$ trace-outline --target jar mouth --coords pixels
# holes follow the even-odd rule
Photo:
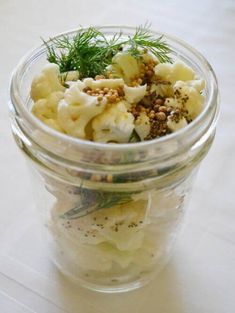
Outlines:
[[[137,149],[148,150],[155,146],[167,145],[179,139],[182,141],[184,138],[189,137],[192,139],[193,134],[197,133],[199,137],[203,135],[203,131],[200,136],[196,130],[203,124],[207,124],[207,128],[215,124],[218,116],[218,95],[217,80],[214,72],[211,66],[201,53],[180,39],[165,33],[150,30],[153,36],[159,36],[163,35],[165,40],[168,42],[174,54],[178,57],[185,59],[203,72],[207,91],[205,96],[204,109],[192,122],[185,127],[175,132],[162,137],[156,138],[151,140],[134,143],[100,143],[81,139],[64,134],[51,128],[35,117],[25,105],[25,101],[22,96],[20,82],[23,73],[29,71],[29,65],[36,62],[38,58],[45,54],[46,50],[44,43],[37,48],[32,50],[20,61],[12,75],[10,83],[10,110],[30,124],[32,128],[37,129],[48,136],[55,138],[61,144],[76,146],[77,148],[98,150],[103,152],[108,151],[133,151]],[[107,34],[112,34],[122,29],[124,36],[134,32],[136,28],[127,26],[95,26]],[[73,35],[78,29],[64,32],[54,37],[47,41],[50,45],[51,39],[57,38],[63,35]],[[194,141],[199,139],[194,138]]]

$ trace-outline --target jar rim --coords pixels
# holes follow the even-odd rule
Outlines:
[[[11,103],[18,114],[36,128],[41,130],[43,133],[56,138],[62,143],[70,144],[74,146],[105,151],[129,151],[137,149],[148,149],[156,145],[167,144],[190,133],[192,133],[197,129],[198,125],[207,119],[209,113],[213,110],[213,117],[210,122],[211,124],[216,122],[218,114],[218,102],[217,104],[218,93],[217,80],[214,72],[211,66],[202,54],[188,44],[174,36],[164,33],[151,30],[151,34],[155,36],[163,35],[166,40],[172,42],[180,47],[182,47],[195,56],[200,64],[200,68],[203,67],[208,76],[207,85],[209,92],[205,99],[204,108],[200,114],[189,124],[185,127],[177,131],[162,137],[156,138],[151,140],[134,143],[121,143],[117,144],[113,143],[104,143],[94,142],[77,138],[60,132],[53,129],[41,121],[31,113],[25,105],[21,95],[18,81],[20,76],[30,63],[34,62],[41,55],[45,53],[45,45],[43,44],[32,50],[20,60],[16,68],[12,74],[10,82],[10,97]],[[103,31],[113,33],[122,30],[124,35],[128,32],[133,32],[136,28],[130,26],[109,25],[105,26],[94,26]],[[46,42],[50,44],[50,41],[63,35],[71,35],[77,32],[79,29],[76,29],[61,33],[51,38]]]

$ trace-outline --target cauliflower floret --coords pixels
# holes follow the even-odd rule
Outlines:
[[[45,118],[44,123],[48,125],[49,127],[61,132],[65,132],[63,130],[60,126],[57,120],[56,119],[50,118],[51,119],[46,119]]]
[[[33,79],[31,87],[31,98],[35,101],[39,100],[40,99],[47,98],[52,92],[59,91],[63,91],[66,89],[65,88],[61,83],[59,79],[60,72],[59,71],[59,66],[55,64],[49,64],[45,66],[40,75],[37,76]]]
[[[159,83],[156,85],[157,84],[152,84],[150,90],[151,93],[154,92],[156,93],[156,96],[167,97],[165,96],[169,97],[172,97],[174,94],[173,88],[171,84],[170,83],[168,84]]]
[[[86,87],[83,81],[79,80],[75,81],[66,81],[66,84],[70,87],[75,86],[81,91]]]
[[[47,106],[47,99],[41,99],[37,101],[36,101],[33,106],[32,109],[32,113],[41,120],[43,121],[45,119],[50,118],[54,118],[56,114],[55,114],[54,110],[53,110]]]
[[[180,101],[179,102],[177,98],[166,98],[164,104],[165,106],[175,108],[175,109],[179,108],[181,109],[182,107],[182,103]]]
[[[126,106],[124,102],[120,102],[113,105],[106,109],[103,113],[93,119],[92,123],[93,131],[93,137],[94,141],[103,142],[107,142],[114,141],[120,143],[126,143],[129,139],[134,128],[134,118],[132,114],[127,112]]]
[[[193,80],[195,77],[195,73],[191,68],[181,61],[179,61],[172,64],[170,63],[161,63],[155,66],[154,70],[156,75],[164,80],[171,82],[173,84],[177,81],[184,81]]]
[[[67,82],[76,81],[79,79],[79,72],[76,70],[72,71],[70,71],[62,73],[61,74],[62,79]]]
[[[188,112],[190,118],[193,119],[199,115],[203,108],[204,97],[200,94],[200,92],[193,87],[187,82],[179,81],[177,81],[174,86],[174,90],[177,100],[182,103],[182,105]]]
[[[146,84],[142,86],[130,87],[126,85],[124,85],[124,91],[126,100],[130,103],[136,103],[138,102],[145,96],[146,92],[147,85]]]
[[[148,63],[150,61],[156,61],[154,62],[158,63],[158,59],[157,58],[154,54],[149,51],[147,52],[142,54],[141,57],[144,62],[144,63]]]
[[[36,101],[33,105],[32,109],[32,113],[45,123],[45,120],[52,118],[52,119],[56,119],[57,115],[57,108],[59,101],[63,98],[64,94],[62,91],[52,92],[46,99],[40,99]]]
[[[119,52],[121,53],[118,53],[114,56],[112,61],[113,63],[111,67],[111,71],[117,74],[117,76],[121,77],[123,78],[125,82],[129,83],[134,77],[139,76],[140,72],[139,66],[137,61],[133,56],[129,54],[124,52]]]
[[[193,87],[199,92],[201,92],[205,87],[205,80],[203,79],[195,79],[197,80],[188,81],[187,84],[192,87]]]
[[[90,100],[92,103],[95,98],[98,102],[97,97],[90,97],[92,96],[87,97],[85,96],[89,96],[86,93],[82,92],[82,90],[85,86],[82,81],[77,81],[69,88],[65,91],[64,96],[65,99],[67,103],[71,105],[75,105],[82,104]]]
[[[88,95],[80,90],[78,86],[73,85],[65,92],[64,99],[59,102],[58,111],[58,122],[60,126],[67,134],[84,139],[86,136],[85,129],[87,125],[95,116],[100,114],[104,110],[105,104],[105,100],[99,102],[96,97]]]
[[[174,132],[180,129],[185,127],[188,124],[185,118],[183,117],[178,121],[177,122],[172,119],[171,116],[168,116],[167,121],[167,125],[172,132]]]
[[[147,113],[141,112],[137,119],[136,118],[135,125],[135,130],[142,141],[143,141],[150,132],[150,124],[149,117],[145,114]]]
[[[124,83],[123,79],[103,79],[95,80],[91,78],[86,78],[83,80],[85,87],[88,87],[92,89],[99,88],[103,88],[108,87],[106,88],[111,88],[115,89],[116,88],[121,87],[125,84]]]

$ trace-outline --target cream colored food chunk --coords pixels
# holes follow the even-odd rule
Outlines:
[[[177,81],[186,81],[195,79],[195,72],[188,66],[184,63],[180,61],[177,61],[172,64],[170,63],[160,63],[155,66],[155,74],[158,77],[170,82],[173,84]]]
[[[136,59],[131,55],[125,52],[120,52],[115,55],[113,59],[113,63],[111,67],[112,71],[118,75],[119,76],[123,78],[125,82],[129,83],[134,77],[138,76],[140,72],[138,63]]]
[[[124,88],[125,98],[128,102],[132,104],[132,103],[136,103],[140,101],[145,96],[146,92],[147,85],[132,87],[126,86],[128,85],[124,85]]]
[[[151,129],[149,118],[146,114],[147,113],[141,112],[137,119],[136,118],[135,125],[135,130],[142,141],[143,140],[144,140],[150,132],[150,127]]]
[[[35,101],[36,101],[40,99],[46,98],[52,93],[58,91],[63,91],[66,89],[65,88],[61,83],[59,79],[59,66],[55,64],[47,64],[43,69],[41,73],[33,79],[31,87],[31,98]]]
[[[126,106],[124,102],[120,102],[110,106],[110,107],[106,109],[103,113],[99,115],[93,120],[92,125],[94,131],[93,134],[94,141],[103,142],[108,142],[112,141],[120,143],[124,143],[128,141],[134,128],[134,118],[132,114],[127,112]]]
[[[97,97],[88,95],[80,90],[75,84],[65,91],[64,99],[59,102],[58,111],[58,122],[60,126],[66,133],[76,137],[82,138],[86,137],[85,129],[87,125],[91,120],[93,118],[99,114],[104,110],[105,106],[105,101],[99,102]]]

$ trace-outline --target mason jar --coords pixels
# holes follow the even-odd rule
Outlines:
[[[191,192],[193,182],[200,163],[207,153],[213,141],[218,113],[218,91],[215,75],[210,65],[200,53],[182,41],[171,36],[163,35],[172,50],[171,56],[188,64],[206,83],[204,94],[205,104],[203,112],[185,128],[161,138],[137,143],[119,144],[112,143],[106,144],[82,140],[64,134],[50,128],[34,116],[31,112],[32,101],[30,97],[30,89],[32,80],[41,70],[47,61],[45,44],[30,52],[17,66],[12,76],[10,87],[10,112],[13,135],[18,146],[28,160],[32,182],[32,190],[37,208],[45,226],[45,243],[49,245],[50,257],[59,270],[74,281],[90,289],[106,292],[121,292],[137,288],[149,282],[164,267],[170,256],[181,227],[187,202]],[[107,37],[120,31],[120,27],[100,27]],[[123,37],[131,35],[135,32],[135,28],[121,27]],[[64,33],[71,38],[77,31]],[[152,32],[158,38],[162,33]],[[48,45],[54,45],[50,40]]]

